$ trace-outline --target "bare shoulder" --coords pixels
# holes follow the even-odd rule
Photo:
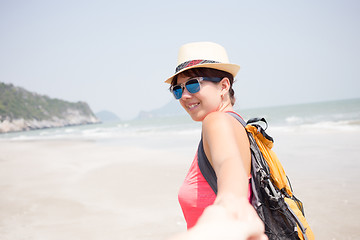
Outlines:
[[[240,132],[238,131],[245,133],[245,131],[241,124],[234,117],[229,114],[225,112],[213,112],[209,114],[208,114],[203,121],[202,124],[203,131],[207,132],[210,131],[215,131],[215,132],[219,131],[223,132],[228,130],[231,131]]]
[[[231,120],[232,117],[228,114],[224,112],[211,112],[213,113],[209,113],[204,119],[202,123],[203,125],[203,129],[205,126],[205,128],[213,126],[214,124],[217,125],[226,125],[231,124],[232,121]]]
[[[235,118],[229,114],[225,112],[214,112],[207,115],[203,121],[202,128],[203,137],[206,142],[212,141],[215,142],[224,141],[228,142],[234,140],[240,144],[248,145],[248,139],[247,134],[245,129],[239,121]]]

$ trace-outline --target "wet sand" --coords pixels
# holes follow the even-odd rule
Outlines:
[[[114,142],[110,144],[89,140],[12,141],[0,139],[0,240],[41,239],[53,240],[74,239],[164,239],[186,228],[177,199],[177,192],[195,153],[198,134],[189,134],[175,138],[171,136],[153,137],[146,140],[140,138],[126,145]],[[360,211],[360,193],[358,176],[360,169],[360,144],[357,132],[335,130],[307,131],[297,129],[293,131],[278,131],[270,133],[275,139],[275,150],[283,164],[295,191],[295,195],[303,201],[307,219],[314,232],[317,239],[360,239],[360,222],[358,218]]]

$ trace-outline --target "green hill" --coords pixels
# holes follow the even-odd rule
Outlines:
[[[0,133],[2,132],[17,131],[53,127],[58,127],[72,125],[95,123],[100,122],[93,113],[87,103],[83,102],[69,102],[58,99],[54,99],[44,95],[40,95],[26,90],[20,87],[16,87],[11,84],[0,83]]]

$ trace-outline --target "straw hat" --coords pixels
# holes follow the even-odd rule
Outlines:
[[[178,66],[177,66],[174,74],[164,82],[171,84],[173,77],[189,69],[196,68],[209,68],[216,69],[231,73],[235,77],[240,68],[239,65],[229,63],[229,60],[225,48],[218,44],[210,42],[195,42],[186,44],[180,47],[178,55]]]

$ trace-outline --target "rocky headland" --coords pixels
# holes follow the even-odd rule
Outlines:
[[[70,102],[54,98],[28,91],[23,88],[15,86],[11,84],[0,83],[0,133],[4,133],[18,131],[22,131],[46,128],[60,127],[76,125],[99,123],[100,121],[92,111],[86,102]]]

